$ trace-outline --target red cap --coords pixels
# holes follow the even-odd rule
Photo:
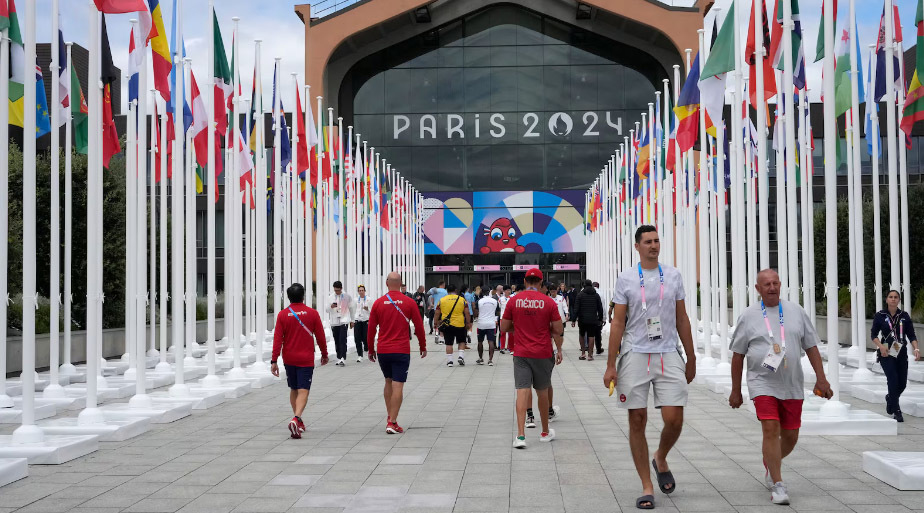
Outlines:
[[[531,268],[533,269],[529,269],[526,273],[526,277],[528,278],[532,277],[536,277],[540,279],[543,279],[543,274],[540,269],[536,268]]]

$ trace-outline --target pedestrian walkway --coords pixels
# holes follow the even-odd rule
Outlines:
[[[307,429],[302,440],[291,440],[286,425],[291,416],[284,382],[252,392],[246,396],[170,424],[152,426],[150,433],[122,443],[100,442],[100,451],[60,466],[30,466],[29,477],[0,489],[0,511],[185,512],[328,512],[391,511],[588,512],[633,511],[641,489],[629,454],[627,415],[600,384],[606,360],[578,361],[577,330],[566,330],[566,357],[553,376],[555,403],[561,407],[561,418],[553,424],[557,438],[550,444],[538,443],[538,429],[527,430],[528,449],[514,450],[514,390],[510,355],[495,355],[496,367],[469,365],[447,369],[439,347],[429,339],[430,356],[422,360],[414,353],[399,423],[407,430],[403,435],[386,435],[381,373],[375,363],[348,361],[344,369],[330,365],[317,369],[305,417]],[[784,461],[784,473],[792,499],[791,507],[772,506],[762,480],[760,428],[752,412],[730,409],[722,396],[693,384],[683,434],[669,460],[678,485],[671,497],[656,492],[657,511],[749,512],[758,511],[924,511],[924,492],[898,492],[861,471],[861,452],[868,450],[911,450],[924,444],[924,419],[906,417],[897,437],[803,437],[793,454]],[[650,415],[649,440],[653,443],[660,428],[659,415]],[[879,411],[881,407],[845,396],[855,407]],[[10,434],[16,426],[2,426],[0,433]]]

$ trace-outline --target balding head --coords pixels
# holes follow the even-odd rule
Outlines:
[[[399,272],[390,272],[386,278],[386,285],[389,291],[397,291],[401,288],[402,284],[402,278]]]
[[[754,286],[760,295],[765,305],[773,307],[779,305],[781,284],[780,278],[776,270],[768,268],[759,272],[757,276],[757,282]]]

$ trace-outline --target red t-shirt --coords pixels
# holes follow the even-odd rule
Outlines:
[[[513,321],[516,338],[508,337],[508,347],[517,356],[531,358],[553,358],[553,348],[551,338],[551,323],[561,319],[555,300],[546,295],[534,290],[526,290],[511,298],[507,304],[502,319]]]
[[[315,337],[324,357],[328,355],[323,326],[319,315],[316,310],[301,303],[294,303],[278,313],[274,331],[273,349],[271,361],[276,361],[281,353],[285,364],[303,367],[313,367],[315,359]],[[293,315],[292,310],[297,314],[297,318]],[[304,326],[300,324],[299,319]]]
[[[369,341],[370,353],[395,353],[410,354],[410,336],[408,320],[413,321],[415,328],[415,334],[419,343],[420,351],[426,351],[426,337],[420,312],[414,299],[397,291],[393,291],[377,299],[370,310],[367,337]],[[377,329],[378,333],[377,349],[373,349],[375,343]],[[388,295],[392,298],[393,302],[388,300]],[[399,307],[401,312],[396,309],[395,304]]]

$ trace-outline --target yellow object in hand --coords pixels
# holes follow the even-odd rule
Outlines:
[[[612,396],[614,392],[615,388],[615,383],[614,381],[610,381],[609,388],[609,396]]]

